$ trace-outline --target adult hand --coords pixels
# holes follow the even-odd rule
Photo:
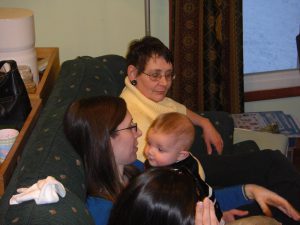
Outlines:
[[[203,137],[206,144],[208,154],[211,154],[212,152],[212,144],[220,155],[221,154],[223,150],[223,141],[221,136],[210,121],[207,118],[207,122],[203,123],[202,127],[203,129]]]
[[[222,217],[224,221],[228,223],[229,222],[235,221],[235,216],[239,216],[239,217],[248,215],[249,213],[249,212],[244,210],[232,209],[233,210],[224,211],[223,213],[223,217]]]
[[[206,198],[202,201],[204,202],[197,202],[196,208],[195,219],[195,225],[218,225],[221,223],[219,223],[215,213],[214,206],[212,202],[209,198]]]
[[[212,154],[212,144],[220,155],[221,154],[223,150],[223,141],[221,136],[210,121],[210,120],[199,115],[188,109],[187,110],[187,115],[189,119],[193,122],[193,124],[201,127],[203,131],[203,136],[207,149],[208,154]]]
[[[254,199],[260,206],[265,215],[270,216],[272,216],[271,210],[270,210],[269,206],[272,206],[277,208],[287,215],[288,216],[296,221],[300,221],[300,215],[299,213],[288,201],[277,194],[261,186],[256,185],[252,184],[246,184],[245,187],[245,192],[246,196],[250,199]]]

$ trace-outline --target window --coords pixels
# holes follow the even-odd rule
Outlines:
[[[299,65],[297,56],[296,37],[300,31],[300,0],[243,0],[243,14],[244,64],[244,74],[280,70],[286,70],[299,68]]]

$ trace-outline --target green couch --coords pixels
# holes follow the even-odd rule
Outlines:
[[[59,77],[51,94],[23,151],[21,159],[13,175],[1,200],[0,207],[0,225],[11,224],[17,225],[22,224],[42,225],[51,224],[86,224],[94,224],[85,206],[85,181],[84,172],[81,160],[64,137],[62,124],[62,120],[65,110],[69,103],[78,98],[86,97],[96,95],[118,95],[121,91],[123,87],[125,69],[126,67],[124,58],[116,55],[109,55],[95,58],[87,57],[80,57],[74,60],[67,61],[63,63]],[[39,180],[48,176],[53,176],[65,186],[67,192],[65,198],[61,198],[58,203],[43,205],[36,205],[34,201],[30,201],[17,205],[9,206],[9,200],[12,195],[16,193],[17,188],[30,186]]]
[[[72,148],[65,138],[63,132],[62,119],[68,105],[75,99],[91,96],[100,95],[111,95],[118,96],[124,85],[124,79],[126,71],[126,63],[123,57],[115,55],[108,55],[94,58],[90,57],[78,57],[77,59],[67,61],[62,64],[60,75],[49,98],[25,147],[18,165],[1,200],[0,207],[0,225],[6,225],[11,224],[16,225],[20,224],[25,225],[68,224],[72,225],[89,224],[94,224],[85,206],[86,189],[84,172],[81,160],[77,154]],[[12,195],[16,193],[16,189],[22,187],[27,187],[48,176],[53,176],[64,185],[67,191],[65,198],[61,198],[58,203],[43,205],[36,205],[34,201],[30,201],[17,205],[9,205],[9,200]],[[207,114],[222,134],[225,144],[225,153],[230,154],[234,149],[232,146],[233,122],[231,118],[227,113],[221,112],[215,112]],[[197,139],[199,141],[193,146],[205,150],[202,139]],[[201,132],[198,128],[197,131],[200,136]]]

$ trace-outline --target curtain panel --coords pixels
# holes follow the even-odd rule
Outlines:
[[[226,111],[232,113],[239,113],[244,111],[243,68],[243,50],[242,46],[243,42],[242,31],[242,0],[169,0],[170,18],[170,48],[173,52],[174,56],[174,68],[176,76],[169,94],[174,99],[184,104],[189,108],[195,111]]]

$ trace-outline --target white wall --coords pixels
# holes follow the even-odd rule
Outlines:
[[[59,47],[61,62],[83,55],[96,56],[107,54],[119,54],[125,56],[128,44],[131,40],[145,36],[145,27],[144,4],[144,0],[90,0],[86,1],[78,0],[25,0],[0,0],[0,7],[9,7],[26,8],[33,11],[34,15],[36,34],[36,47]],[[159,38],[168,46],[168,0],[151,0],[151,35]]]

